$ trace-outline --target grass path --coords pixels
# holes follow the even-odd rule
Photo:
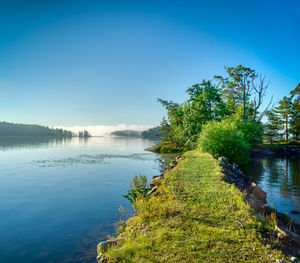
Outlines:
[[[184,158],[177,166],[165,174],[165,179],[159,187],[159,194],[147,200],[138,200],[135,205],[137,215],[129,219],[118,238],[120,242],[117,247],[109,249],[104,255],[108,262],[242,262],[276,262],[280,259],[287,262],[284,256],[279,251],[271,249],[272,244],[264,245],[267,241],[263,240],[259,232],[273,232],[274,225],[260,222],[254,217],[251,209],[243,200],[243,194],[233,186],[223,181],[221,170],[217,160],[213,159],[209,154],[193,151],[185,153]]]

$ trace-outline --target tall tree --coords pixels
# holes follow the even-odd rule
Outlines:
[[[264,126],[264,135],[267,140],[272,144],[273,142],[281,139],[282,135],[280,132],[281,131],[285,128],[284,127],[282,119],[275,113],[271,110],[270,110],[266,112],[266,115],[268,119],[268,121]]]
[[[266,83],[264,76],[258,74],[251,68],[239,65],[236,67],[224,67],[229,77],[215,76],[215,78],[219,83],[223,89],[222,94],[225,98],[231,112],[234,113],[240,104],[242,108],[242,119],[245,124],[249,119],[253,121],[260,121],[270,105],[272,100],[270,102],[266,108],[259,114],[259,109],[263,102],[269,83]]]
[[[291,110],[290,129],[296,140],[300,139],[299,138],[300,130],[300,82],[295,89],[290,92],[291,95],[291,99],[295,99],[292,101]]]
[[[291,98],[284,96],[279,102],[279,106],[275,107],[274,112],[280,114],[281,117],[284,122],[285,126],[285,140],[288,141],[289,139],[289,121],[291,112],[291,108],[292,104]]]

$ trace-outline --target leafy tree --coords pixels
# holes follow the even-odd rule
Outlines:
[[[161,126],[168,129],[169,133],[168,135],[171,141],[175,142],[180,146],[195,147],[202,125],[211,120],[219,120],[223,117],[228,115],[229,112],[225,104],[222,100],[219,89],[209,81],[203,80],[201,84],[196,84],[186,90],[189,95],[189,99],[182,104],[178,104],[173,102],[169,102],[159,99],[162,104],[168,111],[168,122],[164,122]]]
[[[172,138],[170,137],[171,127],[169,123],[164,116],[160,124],[160,132],[161,132],[159,136],[163,141],[172,141]]]
[[[168,121],[164,123],[161,124],[162,128],[169,131],[166,137],[172,142],[174,142],[179,143],[180,139],[179,138],[179,132],[182,126],[182,119],[184,114],[182,105],[175,103],[172,101],[168,101],[160,99],[157,100],[166,108]],[[169,128],[167,129],[164,128]]]
[[[285,140],[288,141],[289,137],[289,118],[290,120],[292,102],[291,98],[284,96],[279,102],[279,106],[275,107],[275,108],[273,111],[278,114],[280,114],[282,120],[284,121],[285,127],[284,126],[285,132]]]
[[[242,112],[242,119],[245,124],[248,120],[254,121],[260,121],[271,103],[271,101],[263,112],[259,113],[259,109],[263,102],[269,83],[266,83],[265,79],[262,75],[258,75],[253,69],[239,65],[236,67],[225,67],[225,68],[229,77],[215,76],[215,78],[219,83],[222,88],[222,94],[232,115],[237,111],[239,106],[241,106]]]

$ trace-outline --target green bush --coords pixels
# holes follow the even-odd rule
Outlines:
[[[128,200],[130,201],[130,203],[134,205],[137,199],[146,198],[148,193],[151,189],[147,184],[147,179],[145,175],[137,175],[139,176],[135,176],[131,182],[130,187],[130,191],[129,189],[128,194],[123,196],[124,197]]]
[[[184,148],[180,147],[178,147],[167,145],[163,145],[160,150],[160,153],[164,154],[169,153],[180,153],[184,151]]]
[[[211,154],[216,157],[224,156],[228,158],[233,162],[240,164],[244,164],[248,162],[251,149],[251,147],[244,135],[240,130],[236,122],[232,122],[231,120],[224,120],[220,122],[212,121],[203,126],[202,130],[200,134],[198,144],[201,151],[207,152]]]
[[[253,147],[258,144],[262,143],[263,141],[263,128],[262,124],[256,122],[250,121],[249,121],[245,124],[244,122],[240,120],[241,121],[236,121],[236,124],[239,131],[243,133],[244,137],[249,144]]]

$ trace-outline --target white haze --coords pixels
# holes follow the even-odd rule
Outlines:
[[[115,131],[126,130],[143,131],[148,129],[154,127],[153,125],[130,125],[120,124],[118,125],[112,126],[106,125],[86,126],[56,126],[53,128],[59,128],[71,131],[77,135],[79,131],[83,131],[86,130],[93,136],[104,136],[108,135],[112,132]]]

